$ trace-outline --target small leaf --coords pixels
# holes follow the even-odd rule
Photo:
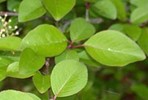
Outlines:
[[[74,7],[76,0],[42,0],[43,2],[43,3],[48,11],[54,18],[54,19],[58,21],[62,18]]]
[[[107,18],[112,19],[116,19],[117,15],[117,11],[115,5],[109,0],[99,0],[92,6],[92,10],[93,10],[100,15]]]
[[[131,87],[132,91],[136,93],[138,96],[142,98],[142,100],[147,100],[148,98],[148,94],[147,96],[148,92],[148,87],[146,85],[140,84],[136,84]]]
[[[130,0],[130,3],[136,6],[140,7],[148,4],[148,0]]]
[[[27,93],[22,92],[13,90],[7,90],[0,92],[0,100],[12,100],[13,97],[13,100],[41,100],[41,99],[37,97],[37,96],[33,94]]]
[[[134,10],[131,14],[130,19],[132,23],[134,23],[139,24],[144,22],[148,20],[148,10],[147,12],[148,6],[146,5],[139,7]]]
[[[123,32],[129,36],[129,37],[135,41],[137,41],[138,40],[140,36],[142,31],[140,27],[136,25],[132,25],[126,24],[125,23]]]
[[[139,46],[140,46],[147,55],[148,57],[148,28],[146,28],[142,30],[142,33],[138,41]]]
[[[15,50],[19,50],[20,42],[21,44],[21,39],[17,37],[13,37],[12,36],[8,37],[0,38],[0,50],[5,50],[10,51]]]
[[[79,57],[77,52],[74,50],[68,50],[64,51],[61,55],[55,57],[55,60],[56,64],[64,60],[67,60],[70,59],[68,60],[72,59],[78,61],[79,61]]]
[[[53,70],[51,76],[51,85],[53,92],[55,95],[55,96],[59,97],[63,97],[68,96],[75,94],[81,90],[82,89],[83,89],[87,82],[88,73],[87,70],[86,66],[82,64],[77,61],[73,60],[65,60],[61,62],[56,65]]]
[[[19,22],[24,22],[32,20],[40,17],[45,14],[45,10],[43,6],[42,5],[41,1],[39,0],[23,0],[20,5],[19,10],[19,17],[18,15],[19,19]]]
[[[87,53],[88,52],[83,51],[79,53],[80,61],[84,63],[89,66],[98,67],[100,67],[100,63],[99,63],[90,57]]]
[[[105,65],[112,66],[124,66],[130,63],[136,62],[137,61],[144,60],[146,58],[143,52],[139,46],[133,41],[123,34],[117,31],[109,30],[105,31],[103,31],[98,33],[90,38],[89,40],[84,43],[85,47],[88,53],[93,58],[97,61]]]
[[[74,42],[78,42],[82,40],[84,40],[90,37],[91,36],[95,33],[95,29],[94,26],[89,23],[84,19],[82,18],[78,18],[74,20],[73,20],[70,27],[70,36],[72,41]]]
[[[42,25],[41,25],[29,32],[26,37],[22,40],[21,48],[31,48],[33,51],[42,56],[49,57],[55,56],[58,55],[63,52],[66,48],[67,44],[67,40],[65,36],[55,27],[51,25],[44,24]]]
[[[111,0],[112,2],[115,6],[117,10],[117,15],[118,19],[122,20],[123,21],[127,20],[126,19],[126,7],[124,6],[124,2],[121,0]]]
[[[33,74],[37,71],[43,66],[45,62],[45,58],[41,56],[40,56],[35,53],[31,50],[31,49],[27,48],[24,50],[23,51],[20,58],[19,67],[19,73],[22,74],[29,75]]]
[[[11,59],[0,57],[0,80],[1,82],[4,78],[5,80],[6,74],[6,70],[8,65],[13,62]]]
[[[37,72],[33,77],[33,82],[35,86],[40,93],[45,93],[50,87],[50,76],[48,75],[43,75],[39,72]]]

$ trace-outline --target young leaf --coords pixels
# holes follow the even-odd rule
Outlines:
[[[142,98],[142,100],[147,100],[148,98],[148,94],[147,96],[148,92],[148,87],[142,84],[136,84],[131,87],[132,91],[136,93],[138,96]]]
[[[73,20],[70,27],[70,36],[72,41],[74,42],[78,42],[82,40],[84,40],[88,38],[94,34],[95,33],[95,29],[94,26],[87,22],[85,19],[81,18],[76,18],[78,19]]]
[[[29,75],[33,74],[37,71],[43,66],[45,62],[45,58],[41,56],[38,55],[31,50],[32,49],[27,48],[25,49],[24,49],[21,55],[19,65],[19,73],[22,74]]]
[[[62,18],[74,7],[76,0],[42,0],[43,2],[43,3],[48,11],[54,18],[54,19],[58,21]]]
[[[145,56],[143,52],[139,46],[133,41],[123,34],[117,31],[109,30],[105,31],[103,31],[98,33],[90,38],[89,40],[84,43],[86,44],[84,44],[87,51],[90,55],[93,58],[97,61],[105,65],[112,66],[124,66],[130,63],[132,63],[136,61],[144,60],[145,58]]]
[[[72,59],[78,61],[79,61],[79,57],[77,52],[74,50],[67,50],[60,55],[55,57],[55,60],[56,64],[64,60]]]
[[[86,66],[82,64],[77,61],[73,60],[65,60],[61,62],[56,65],[53,70],[51,76],[51,87],[56,97],[63,97],[72,95],[78,92],[82,89],[83,89],[87,82],[88,73],[87,70]]]
[[[50,25],[45,24],[41,25],[29,32],[26,37],[22,40],[21,47],[22,49],[23,47],[23,49],[28,47],[30,48],[38,54],[46,57],[50,57],[58,55],[63,52],[66,48],[67,44],[67,40],[65,36],[55,27],[51,25]]]
[[[20,5],[19,10],[19,17],[18,15],[19,22],[24,22],[32,20],[40,17],[45,14],[45,10],[43,6],[42,5],[41,0],[23,0]]]
[[[40,93],[45,93],[50,87],[50,76],[48,75],[43,75],[39,72],[37,72],[33,77],[33,82],[35,86]]]
[[[13,97],[13,100],[41,100],[41,99],[37,97],[37,96],[33,94],[27,93],[22,92],[13,90],[7,90],[0,92],[0,100],[12,100]]]
[[[8,37],[0,38],[0,50],[6,50],[10,51],[15,50],[19,50],[20,42],[21,44],[21,39],[17,37],[13,37],[12,36]]]
[[[148,55],[148,28],[146,28],[142,30],[142,33],[138,41],[138,43],[145,53]]]
[[[147,12],[148,6],[146,5],[139,7],[134,10],[131,14],[130,19],[132,23],[134,23],[139,24],[144,22],[148,20],[148,10]]]
[[[99,0],[92,6],[92,10],[93,10],[100,15],[110,19],[116,19],[117,15],[117,11],[115,5],[109,0]]]

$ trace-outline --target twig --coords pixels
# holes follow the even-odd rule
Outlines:
[[[14,12],[8,12],[0,11],[0,16],[6,16],[4,15],[11,16],[18,16],[18,13]]]

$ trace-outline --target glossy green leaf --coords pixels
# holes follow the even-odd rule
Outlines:
[[[27,75],[29,75],[33,74],[41,68],[43,67],[41,66],[43,66],[45,62],[45,58],[41,56],[38,55],[31,50],[31,49],[28,48],[24,50],[23,51],[20,58],[19,67],[19,73]]]
[[[37,96],[33,94],[29,94],[24,92],[12,90],[7,90],[0,92],[0,100],[13,100],[11,99],[16,100],[41,100],[41,99],[37,97]]]
[[[45,14],[45,10],[41,2],[41,0],[23,0],[20,5],[19,10],[19,14],[18,19],[19,17],[19,22],[24,22],[32,20],[40,17]]]
[[[55,95],[55,96],[59,97],[63,97],[72,95],[78,92],[82,89],[83,89],[87,82],[87,79],[88,75],[86,66],[82,64],[77,61],[73,60],[65,60],[61,62],[56,65],[53,70],[51,76],[51,85],[53,92]]]
[[[35,86],[40,93],[45,93],[50,87],[50,76],[48,75],[43,75],[39,72],[37,72],[33,77],[33,82]]]
[[[70,27],[70,37],[73,42],[78,42],[82,40],[84,40],[88,38],[94,34],[95,33],[95,29],[93,25],[87,22],[85,19],[81,18],[76,18],[78,19],[73,20]],[[80,28],[81,26],[81,30]]]
[[[139,7],[134,10],[131,14],[130,19],[132,23],[140,24],[141,23],[148,21],[148,9],[147,11],[148,7],[147,5],[145,5],[140,7]]]
[[[21,39],[17,37],[10,37],[12,36],[8,37],[0,38],[0,50],[6,50],[10,51],[15,50],[19,50],[20,42],[21,44]]]
[[[98,0],[93,6],[93,10],[95,10],[95,12],[104,17],[111,19],[116,19],[117,15],[117,11],[115,5],[109,0]]]
[[[130,0],[130,3],[134,5],[139,7],[142,6],[147,5],[148,4],[148,0]]]
[[[142,98],[142,100],[147,100],[148,98],[148,94],[147,96],[148,92],[148,87],[146,85],[140,84],[136,84],[131,87],[132,91],[136,93],[138,96]]]
[[[55,27],[51,25],[44,24],[42,25],[41,25],[29,32],[26,37],[22,40],[22,42],[21,46],[23,49],[28,47],[30,48],[38,54],[46,57],[50,57],[58,55],[63,52],[66,48],[67,44],[67,40],[65,36]]]
[[[144,28],[146,29],[143,29],[142,33],[138,41],[138,43],[143,50],[147,55],[148,57],[148,28]]]
[[[124,2],[121,0],[111,0],[112,2],[115,6],[117,10],[117,15],[118,19],[122,20],[123,21],[127,20],[126,19],[126,8]]]
[[[67,60],[70,59],[68,60],[72,59],[78,61],[79,61],[79,57],[77,52],[74,50],[67,50],[65,51],[61,54],[60,55],[55,57],[55,60],[56,64],[64,60]]]
[[[58,21],[62,18],[71,10],[72,10],[73,6],[74,7],[76,0],[42,0],[44,5],[48,11],[54,18],[54,19]]]
[[[98,33],[90,38],[89,40],[85,42],[85,48],[92,58],[93,58],[97,61],[105,65],[112,66],[124,66],[130,63],[132,63],[138,61],[146,59],[145,58],[145,56],[143,52],[139,46],[133,41],[129,38],[123,34],[117,31],[109,30],[105,31],[103,31]]]

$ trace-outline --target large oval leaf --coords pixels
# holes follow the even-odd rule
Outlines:
[[[87,77],[88,75],[86,66],[82,64],[77,61],[73,60],[65,60],[61,62],[56,65],[53,70],[51,76],[51,85],[53,92],[54,93],[56,97],[63,97],[67,96],[72,95],[78,92],[86,85],[87,81]]]
[[[11,51],[12,50],[19,50],[20,42],[21,44],[21,39],[17,37],[10,37],[12,36],[8,37],[0,38],[0,50],[7,50]]]
[[[81,18],[76,18],[78,19],[73,20],[70,27],[70,36],[72,41],[74,42],[78,42],[82,40],[84,40],[88,38],[95,33],[95,29],[94,26],[87,22],[85,19]],[[80,28],[81,26],[81,30]]]
[[[45,93],[50,87],[50,76],[48,75],[43,75],[39,72],[38,72],[33,76],[32,80],[33,78],[33,82],[35,86],[40,93]]]
[[[65,36],[55,27],[51,25],[43,24],[45,25],[41,25],[36,28],[28,33],[26,37],[22,40],[21,48],[23,48],[23,49],[27,47],[31,48],[34,51],[38,54],[46,57],[49,57],[58,55],[64,51],[67,45],[67,40]]]
[[[58,21],[59,20],[63,17],[74,7],[76,0],[42,0],[44,5],[45,5],[46,8],[49,12],[54,18],[54,19]]]
[[[43,6],[42,5],[41,1],[39,0],[23,0],[20,5],[19,10],[19,17],[18,15],[19,19],[19,22],[24,22],[32,20],[37,18],[45,14],[45,10]]]
[[[36,96],[36,95],[28,93],[21,92],[21,91],[10,90],[7,90],[0,92],[0,100],[12,100],[13,97],[13,100],[42,100]]]
[[[87,51],[91,56],[93,58],[97,61],[105,65],[112,66],[124,66],[130,63],[132,63],[136,61],[144,60],[145,58],[145,56],[143,52],[139,46],[133,41],[129,38],[123,34],[117,31],[109,30],[105,31],[103,31],[98,33],[90,38],[85,44],[85,47]]]

